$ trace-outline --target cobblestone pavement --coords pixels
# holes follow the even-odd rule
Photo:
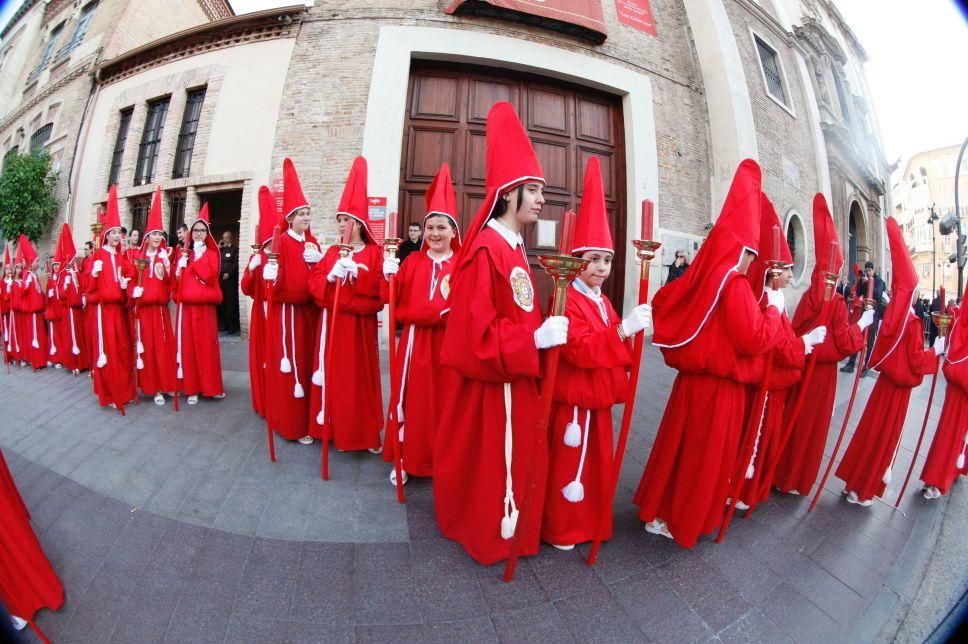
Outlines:
[[[429,480],[411,480],[405,506],[396,503],[383,461],[370,454],[332,452],[331,482],[318,479],[319,448],[277,440],[278,463],[267,461],[264,423],[249,409],[245,341],[222,339],[227,399],[183,406],[179,414],[145,399],[125,416],[96,406],[88,379],[57,370],[0,372],[0,443],[33,515],[35,529],[66,589],[66,602],[59,612],[41,612],[37,623],[57,642],[246,641],[635,641],[810,642],[865,641],[892,635],[916,594],[950,502],[964,513],[967,494],[928,503],[911,490],[898,512],[881,502],[866,510],[839,500],[840,483],[832,477],[817,510],[807,517],[808,498],[776,495],[747,521],[738,517],[723,545],[706,538],[690,551],[644,532],[631,502],[674,376],[655,350],[647,349],[632,435],[615,510],[616,534],[593,569],[584,564],[587,546],[565,553],[547,547],[521,563],[515,583],[502,583],[499,567],[480,567],[436,530]],[[928,382],[915,391],[896,471],[906,472],[927,400]],[[840,427],[850,383],[842,378],[833,426]],[[932,411],[932,431],[945,393],[941,381]],[[875,379],[864,378],[858,398],[861,408]],[[903,477],[898,474],[885,497],[893,501]]]

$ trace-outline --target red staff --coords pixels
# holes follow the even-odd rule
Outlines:
[[[605,497],[596,535],[587,559],[588,565],[595,565],[601,543],[607,530],[610,512],[617,489],[632,418],[644,344],[644,333],[639,333],[634,337],[632,363],[626,395],[620,432],[612,467],[609,487]],[[641,263],[638,304],[647,304],[649,300],[649,288],[650,266],[661,243],[652,240],[653,234],[654,203],[647,199],[642,202],[641,226],[640,231],[641,239],[635,239],[631,242],[636,250],[636,256]]]
[[[391,378],[391,389],[385,434],[385,438],[390,440],[393,452],[395,480],[398,503],[405,502],[402,467],[402,452],[399,436],[399,420],[397,412],[397,408],[400,386],[400,381],[405,375],[401,372],[400,377],[396,378],[395,358],[396,354],[395,340],[396,318],[396,290],[395,275],[391,274],[388,279],[388,359]],[[384,246],[386,252],[390,259],[395,259],[402,240],[396,236],[396,212],[389,215]],[[410,332],[415,332],[411,327]]]
[[[524,496],[518,512],[517,525],[525,526],[527,513],[532,507],[532,501],[537,484],[536,467],[537,456],[545,447],[552,408],[554,386],[560,355],[560,345],[546,350],[545,370],[541,385],[538,421],[530,456],[526,461],[529,465]],[[539,261],[541,265],[554,281],[554,293],[551,309],[551,316],[564,316],[568,285],[587,267],[588,260],[571,256],[571,252],[576,216],[574,212],[568,211],[563,215],[563,229],[557,255],[539,256]],[[513,580],[521,548],[522,530],[515,529],[503,577],[505,583]]]
[[[922,444],[928,422],[936,387],[942,356],[938,355],[938,364],[932,377],[932,381],[923,421],[919,436],[906,477],[894,505],[896,510],[905,492],[916,463],[918,454]],[[939,294],[941,310],[937,312],[932,313],[932,317],[941,337],[946,337],[948,328],[951,324],[953,319],[951,315],[947,313],[947,308],[945,298],[945,290],[942,285]]]
[[[271,246],[266,254],[267,258],[267,264],[277,265],[278,261],[279,239],[281,235],[281,228],[278,224],[273,227]],[[270,461],[275,462],[276,460],[274,438],[274,434],[270,424],[270,416],[267,409],[265,416],[266,420],[267,438]],[[265,299],[271,306],[272,300],[272,287],[267,285],[265,291]],[[283,327],[284,325],[284,303],[280,313],[283,315]],[[254,239],[258,240],[258,227]],[[255,244],[252,249],[255,251]]]
[[[339,300],[343,279],[336,279],[332,310],[332,315],[329,321],[329,332],[327,336],[327,345],[325,349],[325,373],[327,377],[323,393],[324,421],[321,463],[321,478],[329,481],[329,444],[332,426],[332,398],[331,391],[332,387],[333,365],[332,349],[333,339],[339,307]],[[352,232],[356,223],[354,219],[348,219],[339,246],[340,261],[349,256],[353,249],[351,244]]]
[[[761,381],[750,415],[744,435],[744,443],[740,452],[741,458],[737,464],[731,483],[730,503],[722,524],[715,540],[718,543],[722,542],[727,532],[736,508],[744,480],[748,476],[747,471],[752,462],[762,427],[763,419],[773,367],[772,350],[765,353],[765,365]],[[772,241],[773,251],[773,259],[768,262],[768,274],[770,275],[772,288],[776,289],[777,281],[785,268],[780,256],[780,227],[774,224]]]
[[[816,506],[823,491],[825,483],[832,469],[844,437],[849,421],[853,405],[855,401],[861,375],[865,361],[865,355],[869,327],[864,329],[862,339],[862,346],[859,352],[858,364],[844,420],[837,439],[835,446],[811,504],[807,511],[811,513]],[[867,281],[867,290],[864,310],[872,310],[874,306],[873,296],[874,276],[870,275]]]

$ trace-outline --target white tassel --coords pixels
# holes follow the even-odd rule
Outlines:
[[[964,468],[965,466],[965,455],[963,451],[962,453],[960,453],[956,461],[956,468],[960,470]]]
[[[501,521],[501,535],[502,539],[509,540],[514,536],[515,531],[519,514],[518,510],[515,509],[511,511],[509,516],[504,516]]]
[[[283,373],[290,373],[292,370],[291,363],[288,357],[283,357],[280,362],[280,371]]]
[[[52,356],[56,354],[56,347],[53,345],[51,345],[51,347],[48,354]]]
[[[107,363],[107,356],[103,353],[101,353],[98,358],[97,363],[98,368],[103,368]],[[178,377],[181,377],[180,373]]]
[[[177,370],[177,377],[178,379],[182,379],[184,378],[183,371],[182,367],[180,365]]]
[[[143,343],[139,340],[136,347],[137,353],[142,354],[146,351],[145,350]]]
[[[39,344],[36,338],[36,336],[32,341],[32,347],[35,349],[39,349]]]
[[[73,355],[79,355],[80,351],[79,346],[78,348],[75,344],[72,348],[72,351]]]
[[[519,514],[514,498],[512,474],[513,439],[512,414],[512,402],[511,383],[503,383],[505,414],[505,422],[504,451],[506,475],[504,505],[504,515],[501,521],[501,535],[503,539],[508,540],[514,536]]]
[[[294,387],[294,398],[304,398],[305,394],[303,386],[296,380]]]
[[[569,483],[561,490],[564,497],[567,501],[574,503],[581,502],[584,498],[584,485],[578,480],[574,480]]]
[[[138,370],[144,369],[144,363],[141,357],[138,357],[136,361],[136,365]]]
[[[748,467],[745,474],[745,478],[748,480],[752,479],[755,473],[755,468],[752,462],[748,465]]]
[[[37,331],[36,318],[36,314],[32,314],[33,337],[32,342],[32,347],[35,349],[39,349],[39,344],[37,340]]]
[[[317,414],[316,419],[317,424],[322,425],[326,424],[325,423],[325,416],[323,411],[322,410]]]
[[[577,420],[578,410],[577,406],[573,406],[573,420],[567,424],[563,439],[564,444],[569,447],[579,447],[581,444],[581,428]]]
[[[318,370],[313,373],[312,378],[312,383],[317,386],[322,387],[324,382],[323,374],[321,370]]]
[[[882,481],[884,485],[890,485],[892,478],[892,466],[889,466],[882,477]]]
[[[764,403],[761,417],[754,443],[752,455],[745,474],[745,479],[750,480],[752,479],[755,473],[755,462],[758,451],[759,442],[761,437],[763,424],[765,421],[766,405],[768,404],[769,396],[769,392],[767,392],[764,399]]]

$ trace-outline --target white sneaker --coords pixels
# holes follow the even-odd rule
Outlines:
[[[14,615],[12,619],[13,626],[15,630],[20,631],[24,629],[28,625],[27,621],[19,617]]]
[[[792,490],[788,493],[792,495],[800,496],[802,494],[797,490]]]
[[[749,509],[749,505],[746,504],[742,501],[740,500],[736,502],[736,507],[735,505],[736,510],[744,511],[745,510]]]
[[[383,450],[383,446],[381,446],[377,448],[369,448],[368,450],[371,454],[375,454],[377,455],[381,454]]]
[[[164,405],[165,403],[165,399],[164,394],[160,393],[157,393],[154,397],[154,401],[156,405]]]
[[[196,393],[196,395],[192,395],[188,396],[187,401],[188,404],[193,405],[197,404],[199,399],[199,397]]]
[[[227,396],[226,395],[223,391],[223,393],[217,394],[211,397],[214,399],[223,399]]]
[[[861,501],[855,491],[850,491],[847,497],[847,501],[850,503],[859,505],[863,507],[868,507],[872,505],[872,499]]]
[[[937,487],[928,485],[923,490],[923,495],[925,499],[930,500],[936,499],[943,495]]]
[[[298,443],[305,445],[311,445],[314,441],[313,437],[307,435],[298,439]]]
[[[62,369],[63,367],[64,366],[60,363],[56,363],[54,366],[55,369]]]
[[[570,551],[574,549],[574,544],[549,544],[553,547],[559,550],[564,551]]]
[[[668,529],[666,522],[657,518],[651,522],[647,522],[644,527],[647,532],[668,538],[672,538],[671,532]]]
[[[389,478],[391,485],[396,486],[397,482],[396,471],[394,467],[390,472]],[[402,479],[403,485],[407,484],[409,478],[407,472],[402,470]]]

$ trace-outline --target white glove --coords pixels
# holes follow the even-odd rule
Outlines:
[[[253,254],[249,262],[249,270],[254,270],[258,268],[262,263],[262,259],[260,254]]]
[[[67,289],[69,287],[70,283],[70,277],[69,275],[64,277],[63,288]]]
[[[305,262],[314,264],[319,262],[323,258],[323,254],[317,250],[313,249],[306,249],[303,254],[303,258]]]
[[[12,284],[12,278],[5,278],[4,281],[4,282],[9,288]]]
[[[49,298],[53,298],[54,294],[54,290],[52,289],[48,289],[47,293],[47,297]]]
[[[92,271],[92,276],[97,277],[103,268],[103,264],[102,260],[95,260],[93,264]]]
[[[327,276],[328,282],[332,283],[339,279],[345,279],[348,274],[346,267],[338,260],[331,269]]]
[[[622,330],[625,335],[630,337],[639,332],[644,330],[647,335],[651,335],[653,331],[652,316],[652,310],[650,305],[646,304],[642,304],[635,307],[631,312],[622,322]]]
[[[943,355],[946,351],[946,338],[944,337],[938,336],[934,342],[933,347],[934,350],[937,355]]]
[[[873,324],[874,320],[875,313],[873,309],[869,310],[865,310],[858,322],[857,325],[861,331],[864,331],[865,329]]]
[[[542,324],[534,333],[535,344],[538,349],[544,349],[565,344],[567,342],[568,322],[568,318],[564,316],[550,316]]]
[[[885,305],[890,303],[891,299],[887,291],[883,291],[881,299]]]
[[[132,298],[136,299],[142,297],[143,293],[143,287],[139,286],[135,286],[132,292]]]
[[[823,343],[825,339],[827,330],[825,326],[820,326],[813,329],[801,337],[805,348],[805,354],[809,355],[812,351],[814,346],[818,345]]]
[[[123,276],[119,278],[120,286],[122,290],[125,290],[130,281],[130,278],[124,277]]]
[[[385,258],[383,264],[383,273],[385,278],[389,279],[389,277],[398,273],[400,264],[400,260],[397,258]]]
[[[357,278],[359,269],[357,263],[347,256],[346,258],[339,259],[337,263],[341,264],[346,270],[349,277],[353,279]]]
[[[263,269],[263,279],[269,281],[277,279],[278,275],[278,264],[270,262],[265,265]]]
[[[162,252],[159,252],[158,256],[159,256],[162,263],[164,264],[166,268],[170,266],[170,261],[168,255]]]
[[[188,264],[188,260],[187,256],[182,255],[179,259],[177,266],[178,271],[184,270]]]
[[[785,310],[785,297],[782,290],[765,287],[765,291],[767,296],[768,306],[774,306],[779,312],[783,313]]]
[[[86,308],[86,303],[87,303],[86,299],[86,295],[83,295],[82,293],[81,300],[82,308]]]

